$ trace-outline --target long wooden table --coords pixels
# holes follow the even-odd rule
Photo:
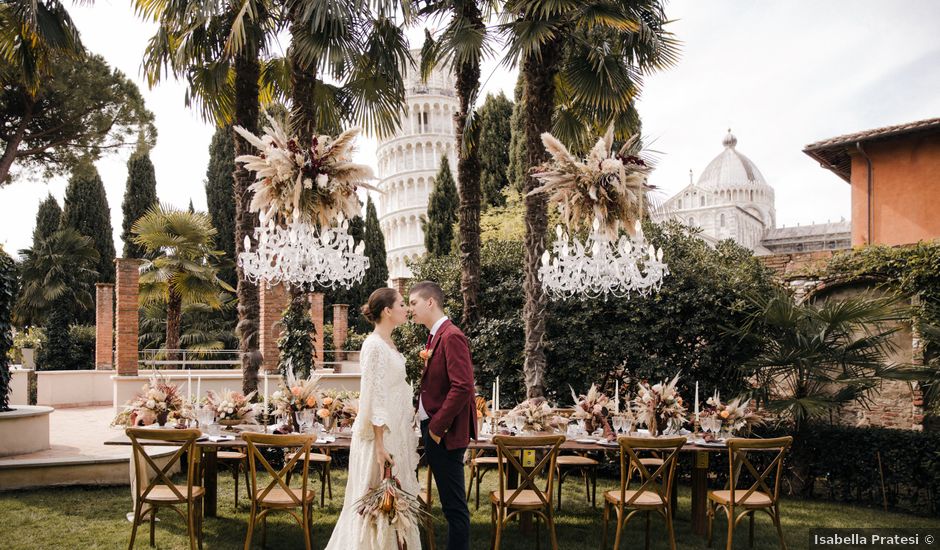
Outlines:
[[[690,443],[683,446],[682,451],[693,455],[691,510],[692,531],[703,536],[706,532],[707,486],[707,475],[710,452],[726,452],[727,446],[703,446]],[[204,499],[204,512],[207,517],[217,517],[217,454],[220,449],[245,448],[246,442],[236,435],[235,440],[221,441],[200,440],[195,444],[201,453],[201,466],[204,474],[203,485],[206,492]],[[590,443],[584,443],[569,439],[561,447],[561,451],[619,453],[619,447]],[[314,448],[329,450],[348,450],[351,442],[350,437],[338,437],[332,442],[319,442],[314,444]],[[495,451],[496,447],[489,438],[470,442],[469,450]],[[131,445],[126,435],[122,434],[105,442],[105,445]],[[142,441],[143,445],[172,446],[172,443],[156,441]]]

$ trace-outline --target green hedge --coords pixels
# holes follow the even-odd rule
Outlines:
[[[56,370],[87,370],[95,368],[95,357],[96,331],[94,325],[72,325],[68,328],[67,337],[56,339],[59,346],[52,346],[49,341],[48,335],[43,336],[36,356],[37,370],[43,371]]]

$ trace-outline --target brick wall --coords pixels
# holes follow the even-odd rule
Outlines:
[[[260,340],[259,347],[263,357],[262,368],[268,371],[276,371],[279,363],[279,351],[276,343],[283,331],[281,320],[284,312],[290,302],[290,293],[284,285],[280,284],[272,286],[261,284],[259,288],[260,300]]]
[[[142,260],[130,258],[117,258],[116,263],[116,297],[117,303],[115,325],[116,340],[115,351],[115,359],[116,369],[119,375],[137,375],[138,369],[139,305],[139,270]]]
[[[324,293],[309,293],[308,298],[310,305],[310,316],[315,328],[314,343],[315,362],[314,369],[318,365],[322,365],[324,361],[324,349],[325,341],[323,332],[324,320]]]
[[[823,278],[816,274],[822,272],[836,251],[817,251],[813,252],[780,254],[759,257],[760,261],[773,270],[777,278],[793,291],[795,300],[800,302],[810,297],[818,297],[822,299],[838,299],[864,292],[877,292],[877,281],[865,279]],[[924,420],[923,397],[918,385],[897,381],[882,381],[872,396],[872,402],[868,407],[854,404],[845,407],[831,416],[835,424],[922,430]],[[903,324],[893,338],[897,349],[890,353],[889,362],[919,364],[923,357],[921,337],[907,324]]]
[[[96,337],[95,368],[99,370],[113,370],[114,366],[113,354],[114,348],[114,297],[115,285],[108,283],[96,283]]]
[[[411,283],[411,279],[407,278],[399,278],[392,280],[392,288],[395,288],[401,295],[407,299],[409,288]]]

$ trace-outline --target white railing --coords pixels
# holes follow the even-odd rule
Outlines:
[[[241,368],[241,350],[219,350],[197,351],[182,349],[173,350],[161,349],[146,349],[138,351],[138,368],[207,370],[218,369],[236,369]],[[337,351],[332,349],[325,349],[324,354],[324,359],[322,367],[332,368],[341,362],[336,359]],[[350,351],[343,351],[345,360],[350,360],[350,356],[357,357],[358,352]]]

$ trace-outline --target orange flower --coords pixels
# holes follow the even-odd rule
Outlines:
[[[325,407],[329,407],[333,402],[333,399],[330,397],[325,397],[322,402]]]
[[[301,393],[302,390],[300,386],[296,386],[292,388],[291,387],[291,392],[295,397],[299,397]]]
[[[427,361],[431,358],[433,354],[433,350],[428,349],[424,349],[419,352],[419,356],[422,360]]]
[[[330,417],[330,412],[327,408],[322,408],[318,410],[317,415],[319,417],[322,419],[325,419]]]
[[[307,398],[306,403],[307,407],[313,408],[316,404],[316,398],[313,396],[311,396]]]
[[[723,410],[719,413],[721,417],[726,419],[729,415],[729,411],[727,410]]]

